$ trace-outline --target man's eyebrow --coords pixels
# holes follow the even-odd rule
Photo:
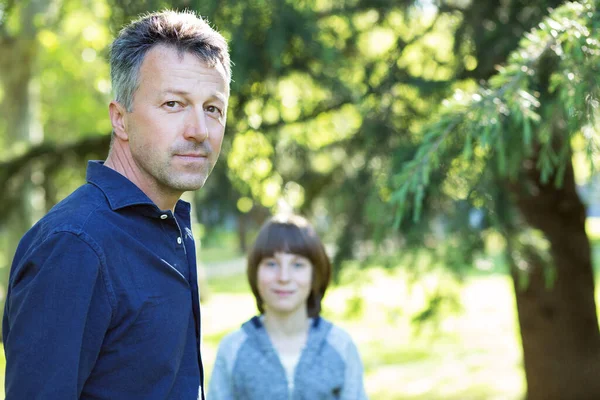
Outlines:
[[[183,96],[187,96],[191,93],[185,90],[177,89],[172,89],[168,88],[163,90],[160,93],[161,95],[172,94]],[[213,93],[210,97],[215,99],[223,103],[223,104],[227,104],[227,99],[225,95],[219,92],[215,92],[217,93]]]
[[[227,100],[224,94],[217,92],[218,93],[214,93],[211,97],[213,97],[215,98],[224,104],[227,104]]]

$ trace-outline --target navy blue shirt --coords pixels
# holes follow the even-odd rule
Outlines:
[[[200,318],[195,249],[190,223],[190,205],[180,199],[174,212],[161,210],[135,185],[122,175],[98,162],[89,162],[86,183],[58,204],[25,235],[19,245],[12,265],[2,329],[6,363],[6,400],[43,399],[69,400],[73,399],[148,400],[158,399],[195,400],[204,397],[199,394],[204,377],[200,352]]]

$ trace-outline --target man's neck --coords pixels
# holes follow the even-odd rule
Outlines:
[[[141,190],[162,210],[168,210],[175,211],[175,206],[182,193],[165,193],[148,179],[136,164],[131,155],[128,148],[121,146],[117,143],[113,143],[110,150],[104,165],[114,170],[124,176],[137,186]]]

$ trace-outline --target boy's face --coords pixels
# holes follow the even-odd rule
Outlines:
[[[277,252],[271,257],[265,258],[259,263],[257,274],[257,283],[258,291],[263,301],[265,313],[272,313],[287,316],[291,314],[298,313],[307,314],[306,303],[311,291],[313,270],[313,264],[306,258],[297,254],[282,252]]]

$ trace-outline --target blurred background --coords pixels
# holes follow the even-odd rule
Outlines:
[[[531,400],[600,398],[600,386],[589,385],[600,373],[600,341],[594,280],[600,261],[600,179],[595,166],[599,158],[595,120],[600,60],[597,36],[598,14],[592,1],[570,3],[558,0],[173,0],[0,0],[0,298],[3,304],[12,256],[22,234],[55,204],[84,182],[86,160],[106,158],[111,129],[107,110],[111,89],[107,59],[110,43],[122,25],[142,13],[167,8],[194,10],[203,16],[229,40],[234,68],[226,136],[219,162],[203,190],[186,196],[193,204],[202,283],[203,357],[209,378],[219,340],[257,312],[246,281],[244,255],[261,223],[273,212],[290,209],[309,217],[325,241],[336,271],[325,299],[324,315],[348,330],[357,343],[365,365],[365,383],[370,399],[523,399]]]

